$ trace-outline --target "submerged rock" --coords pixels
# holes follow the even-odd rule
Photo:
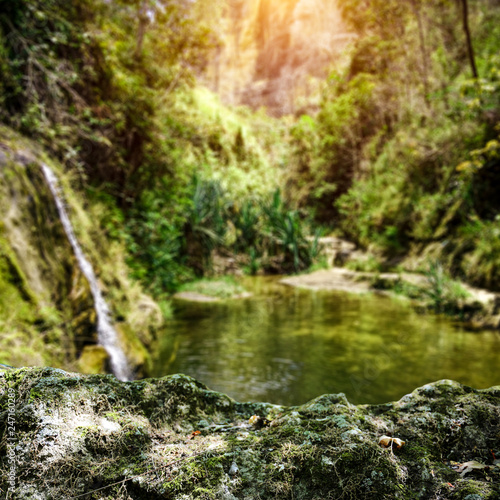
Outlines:
[[[500,497],[500,471],[496,457],[500,457],[500,387],[478,390],[445,380],[421,387],[397,402],[380,405],[351,406],[343,394],[322,396],[302,406],[285,407],[262,403],[239,403],[184,375],[122,383],[111,376],[83,376],[49,368],[26,369],[0,371],[2,445],[0,490],[11,499],[56,499],[76,497],[94,499],[254,499],[401,498],[492,499]],[[266,418],[269,424],[258,428],[251,423],[251,416]]]

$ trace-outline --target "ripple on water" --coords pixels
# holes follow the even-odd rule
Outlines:
[[[448,319],[432,315],[418,315],[407,302],[371,294],[360,295],[341,292],[319,292],[296,289],[277,284],[277,278],[245,278],[245,285],[254,295],[246,300],[199,304],[184,303],[178,309],[176,319],[163,333],[156,356],[154,375],[161,376],[173,373],[184,373],[199,379],[213,389],[224,392],[237,400],[260,401],[290,405],[301,404],[322,394],[344,392],[352,403],[381,403],[398,399],[417,387],[433,381],[448,378],[478,388],[484,388],[500,383],[497,367],[500,351],[500,334],[490,331],[471,333]]]

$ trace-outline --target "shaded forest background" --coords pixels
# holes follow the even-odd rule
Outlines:
[[[166,297],[182,283],[213,272],[216,256],[233,256],[246,272],[297,272],[308,268],[319,258],[318,235],[333,233],[350,239],[373,254],[376,268],[385,269],[404,263],[417,269],[422,257],[438,259],[450,273],[473,284],[500,290],[500,200],[497,189],[500,178],[500,50],[500,1],[444,0],[227,0],[211,1],[97,0],[0,0],[0,121],[38,142],[73,175],[73,184],[88,205],[100,205],[98,225],[109,240],[122,244],[131,276],[158,299]]]

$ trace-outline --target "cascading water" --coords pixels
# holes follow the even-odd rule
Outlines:
[[[119,345],[117,334],[110,320],[110,311],[108,306],[102,295],[92,266],[85,256],[78,242],[61,196],[58,180],[51,168],[47,164],[42,164],[42,170],[57,207],[60,218],[69,241],[72,247],[80,268],[89,283],[94,302],[97,318],[97,326],[98,340],[99,344],[103,346],[108,353],[112,372],[119,380],[130,380],[132,375],[126,357]]]

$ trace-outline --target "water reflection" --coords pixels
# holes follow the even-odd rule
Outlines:
[[[374,295],[358,295],[339,292],[313,292],[281,286],[272,278],[245,278],[245,286],[254,292],[254,297],[245,300],[203,304],[179,303],[176,318],[165,330],[158,347],[154,375],[161,376],[173,373],[184,373],[199,379],[213,389],[224,392],[241,401],[262,401],[291,405],[303,403],[321,394],[344,392],[352,403],[380,403],[398,399],[418,386],[443,378],[451,378],[480,389],[500,383],[497,372],[500,349],[500,335],[496,332],[469,333],[442,317],[417,315],[407,303]]]

